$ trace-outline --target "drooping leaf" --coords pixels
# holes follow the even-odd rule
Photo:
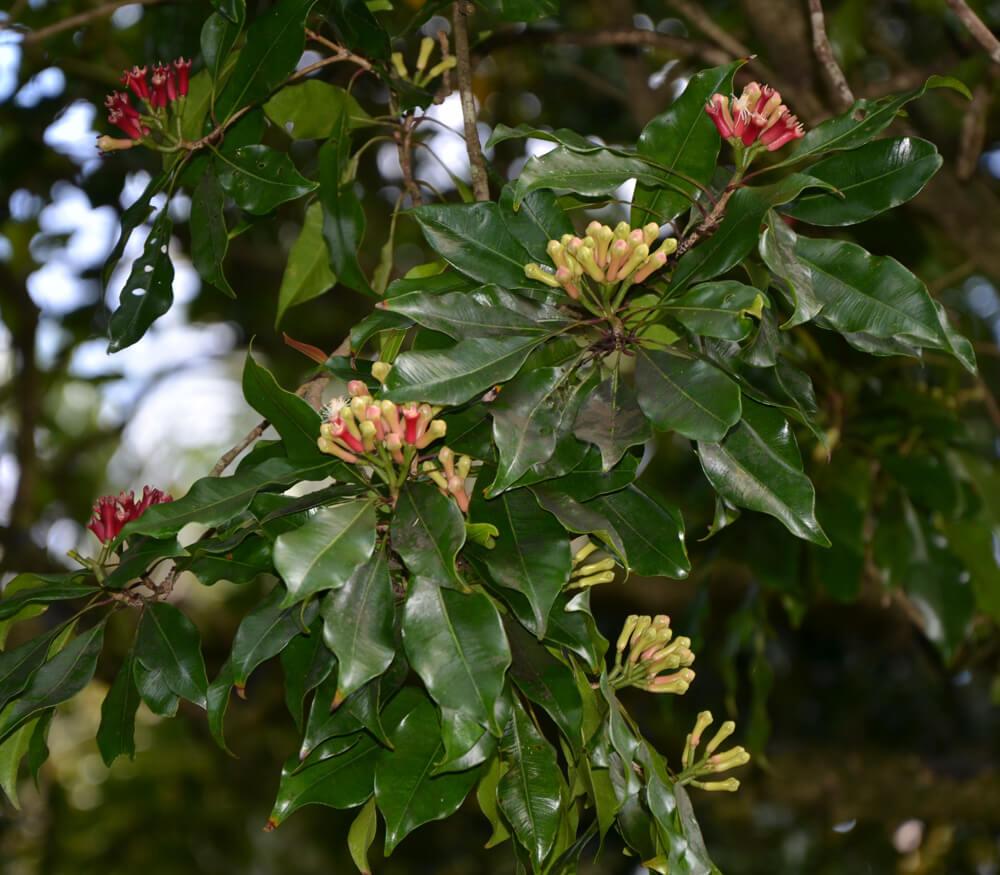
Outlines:
[[[24,690],[33,674],[45,661],[53,642],[62,630],[58,627],[49,632],[30,639],[17,647],[0,653],[0,711]]]
[[[191,253],[192,261],[202,279],[232,297],[236,297],[223,271],[223,263],[228,247],[229,238],[224,215],[225,196],[213,166],[209,165],[201,176],[192,198],[190,222],[191,228]]]
[[[588,507],[558,489],[556,484],[541,483],[530,487],[540,505],[559,520],[566,529],[576,534],[592,534],[605,544],[609,551],[620,559],[622,565],[627,567],[624,545],[610,521],[592,506]]]
[[[282,203],[299,198],[315,190],[319,185],[300,174],[288,155],[263,145],[240,146],[229,154],[217,152],[216,170],[221,186],[233,199],[239,207],[254,215],[262,215],[270,212]]]
[[[309,693],[325,681],[336,667],[336,658],[322,640],[322,618],[317,618],[309,629],[309,634],[303,634],[293,638],[282,652],[280,657],[285,680],[285,702],[297,727],[302,729],[304,702]]]
[[[365,0],[332,0],[332,9],[328,19],[339,35],[344,44],[366,57],[387,61],[389,57],[389,36],[369,8]]]
[[[156,194],[166,186],[168,177],[166,173],[161,173],[150,180],[140,196],[127,208],[122,213],[119,235],[106,260],[102,269],[102,281],[106,284],[124,252],[132,232],[146,221],[152,209],[151,203]]]
[[[374,797],[372,797],[361,809],[348,831],[348,846],[353,862],[362,875],[371,875],[371,867],[368,861],[368,853],[375,839],[378,820],[378,815]]]
[[[0,599],[0,620],[6,620],[16,616],[27,607],[37,605],[47,605],[57,602],[98,595],[98,591],[94,586],[69,582],[72,576],[65,576],[70,579],[63,583],[61,575],[59,581],[46,582],[39,586],[28,588],[16,588],[14,594]],[[5,592],[19,580],[25,580],[41,576],[25,574],[21,575],[5,587]]]
[[[647,577],[663,576],[679,579],[686,577],[691,567],[685,547],[683,519],[677,509],[666,505],[633,484],[618,491],[597,497],[583,505],[588,508],[593,507],[610,522],[622,543],[630,570]]]
[[[123,663],[102,704],[101,711],[101,720],[96,737],[99,750],[105,765],[109,767],[118,756],[124,755],[132,759],[135,755],[135,742],[134,738],[135,716],[140,700],[140,696],[134,680],[134,654],[130,652]]]
[[[246,11],[236,19],[230,19],[222,14],[214,13],[205,20],[200,33],[200,45],[205,65],[205,72],[211,77],[213,89],[217,89],[226,62],[238,36],[242,30]]]
[[[147,706],[153,714],[163,717],[172,717],[176,715],[179,704],[179,698],[166,684],[165,673],[161,668],[153,671],[148,670],[136,659],[133,663],[133,677],[141,699]]]
[[[430,578],[440,584],[461,589],[466,587],[457,573],[455,557],[465,542],[466,534],[463,515],[454,500],[441,494],[431,483],[407,480],[400,492],[390,530],[392,546],[413,576]]]
[[[339,129],[340,115],[345,115],[348,128],[356,128],[368,123],[371,119],[350,93],[341,88],[316,79],[309,79],[298,84],[284,87],[264,104],[264,111],[270,120],[294,139],[324,139],[333,135]]]
[[[172,222],[168,210],[164,207],[155,219],[145,243],[142,255],[135,261],[131,271],[123,286],[118,307],[111,316],[109,327],[109,352],[117,352],[137,342],[145,333],[154,321],[168,311],[173,301],[173,288],[174,268],[168,252],[172,227]]]
[[[340,587],[346,583],[357,566],[365,562],[374,551],[376,515],[373,502],[369,499],[356,499],[316,510],[308,522],[299,528],[278,537],[275,542],[273,555],[275,567],[289,590],[283,604],[287,607],[302,601],[317,592]]]
[[[6,740],[14,732],[44,711],[70,699],[83,690],[93,677],[103,643],[104,623],[100,622],[78,636],[46,662],[34,673],[20,697],[5,710],[0,721],[0,742]]]
[[[657,429],[671,431],[696,440],[718,440],[740,419],[741,404],[739,388],[723,371],[704,359],[689,358],[678,354],[640,349],[635,377],[638,403],[643,412]]]
[[[697,184],[706,185],[711,181],[716,165],[721,139],[712,121],[705,112],[705,106],[713,93],[731,93],[733,74],[745,62],[740,60],[696,73],[689,81],[684,91],[666,111],[649,122],[643,130],[637,145],[637,153],[654,161],[668,171],[665,175],[670,187],[638,183],[633,200],[632,224],[639,227],[653,220],[662,224],[670,221],[687,208],[698,192]]]
[[[420,676],[432,697],[445,712],[456,712],[499,735],[500,729],[494,722],[495,706],[503,688],[505,672],[510,663],[510,651],[498,611],[489,598],[481,592],[462,593],[442,587],[434,580],[418,577],[411,581],[403,613],[403,638],[409,662]]]
[[[504,382],[516,374],[532,350],[543,341],[539,336],[509,336],[500,339],[487,338],[464,340],[447,349],[405,352],[397,358],[386,384],[386,397],[397,402],[416,400],[433,404],[450,405],[462,404],[496,384]]]
[[[281,0],[252,22],[248,30],[246,41],[231,75],[216,102],[216,116],[221,120],[227,119],[233,112],[266,96],[293,71],[302,54],[305,42],[304,23],[316,0]]]
[[[509,838],[510,834],[499,810],[497,795],[497,787],[504,771],[505,766],[499,756],[494,756],[488,763],[476,791],[477,801],[483,814],[487,819],[492,829],[492,833],[484,848],[488,849],[494,847]]]
[[[326,644],[336,655],[338,660],[338,693],[346,697],[385,671],[392,662],[396,652],[393,630],[394,610],[393,589],[385,554],[379,550],[364,564],[356,568],[344,585],[325,597],[322,606],[324,620],[323,637]]]
[[[763,298],[757,288],[734,281],[701,283],[677,297],[667,299],[663,304],[663,313],[680,322],[690,331],[701,336],[737,341],[745,339],[752,331],[755,321],[747,314],[758,310],[762,305]]]
[[[242,389],[247,400],[281,435],[287,454],[291,460],[316,460],[321,456],[316,443],[319,436],[320,416],[306,401],[281,387],[269,370],[258,364],[248,352],[245,362],[242,379]]]
[[[793,313],[781,327],[786,330],[809,321],[822,310],[822,303],[814,293],[811,272],[807,265],[798,258],[795,252],[797,236],[779,214],[772,210],[767,213],[767,227],[759,240],[759,252],[766,265],[785,284],[779,287],[791,298]],[[761,331],[765,330],[767,323],[762,320]],[[766,364],[762,361],[751,361],[751,364]]]
[[[512,714],[501,741],[501,757],[508,768],[496,787],[499,806],[520,842],[528,851],[537,872],[555,843],[558,828],[562,786],[562,776],[554,749],[537,729],[516,697],[513,701]]]
[[[797,443],[786,419],[775,409],[744,399],[742,422],[720,443],[699,442],[698,452],[702,467],[712,486],[724,499],[737,506],[769,514],[777,518],[795,535],[823,546],[829,545],[829,541],[815,517],[815,494],[812,483],[804,473]]]
[[[303,613],[297,608],[282,608],[285,593],[282,587],[276,586],[241,622],[234,637],[230,658],[234,684],[239,689],[245,687],[250,674],[265,661],[279,654],[301,630],[301,626],[310,623],[316,611]]]
[[[836,192],[811,192],[800,197],[782,211],[802,221],[819,226],[842,226],[861,222],[906,202],[918,194],[941,166],[942,159],[933,143],[917,138],[904,137],[874,141],[852,151],[837,153],[809,167],[809,174],[836,187]]]
[[[579,410],[573,429],[574,436],[595,446],[600,450],[603,469],[609,471],[615,466],[630,447],[643,443],[653,435],[632,389],[621,377],[620,369],[616,368],[612,375],[601,383],[596,390],[590,393]]]
[[[328,255],[322,235],[323,221],[322,205],[317,202],[308,207],[300,234],[291,248],[279,291],[275,327],[279,325],[288,309],[318,297],[335,285],[336,277],[330,268]]]
[[[375,770],[375,798],[386,824],[385,854],[389,855],[404,837],[422,824],[447,817],[456,811],[478,778],[479,769],[431,776],[432,769],[443,753],[440,725],[434,708],[429,699],[413,691],[413,695],[400,694],[386,710],[386,722],[395,726],[390,733],[393,750],[381,750]]]
[[[135,648],[136,659],[149,672],[161,671],[166,686],[174,693],[203,708],[207,707],[208,682],[198,629],[179,609],[166,602],[154,602],[146,605],[139,626]]]

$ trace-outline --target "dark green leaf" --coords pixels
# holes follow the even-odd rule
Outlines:
[[[282,587],[277,586],[243,619],[234,637],[230,659],[233,675],[233,682],[238,689],[245,687],[250,674],[265,661],[279,654],[312,618],[307,610],[304,617],[300,608],[281,608],[285,593]]]
[[[386,670],[395,657],[394,622],[394,598],[391,580],[385,554],[379,551],[366,563],[357,567],[342,587],[326,596],[321,607],[324,620],[323,637],[326,644],[337,656],[339,666],[338,683],[339,694],[346,697]]]
[[[345,114],[339,117],[336,133],[321,147],[318,158],[320,186],[319,197],[323,210],[323,232],[332,270],[342,283],[355,290],[371,296],[375,295],[360,266],[357,254],[365,233],[365,215],[353,185],[353,174],[350,161],[350,133]]]
[[[513,208],[517,209],[524,198],[536,189],[552,189],[568,191],[587,196],[611,195],[623,184],[632,178],[651,186],[673,183],[667,174],[653,167],[640,157],[634,157],[604,149],[587,155],[561,145],[543,155],[530,158],[525,165],[514,186]]]
[[[310,205],[307,210],[301,232],[291,248],[279,291],[275,328],[279,325],[286,311],[290,308],[318,297],[335,285],[336,278],[329,265],[329,258],[322,234],[323,224],[322,206],[318,202]]]
[[[287,706],[298,728],[302,728],[304,703],[306,696],[328,678],[336,665],[335,657],[322,641],[322,621],[320,617],[311,625],[309,635],[303,634],[295,637],[281,653],[281,661],[285,678],[285,697]]]
[[[236,296],[223,272],[223,263],[228,247],[229,238],[224,215],[225,196],[214,169],[211,164],[201,176],[192,198],[190,221],[191,229],[191,259],[202,279],[232,297]]]
[[[829,541],[815,517],[815,493],[809,478],[804,474],[797,443],[786,419],[776,410],[744,398],[742,422],[720,443],[698,443],[698,451],[702,466],[712,486],[724,499],[737,506],[770,514],[778,519],[795,535],[823,546],[829,546]]]
[[[97,595],[99,591],[93,586],[82,584],[53,582],[28,589],[20,589],[13,595],[0,599],[0,620],[5,620],[13,617],[20,613],[24,608],[33,605],[45,605],[57,602]],[[27,574],[14,579],[27,579]],[[10,586],[15,582],[11,581]]]
[[[465,523],[462,513],[453,499],[443,495],[429,482],[415,482],[408,480],[400,492],[390,530],[392,545],[413,576],[427,577],[441,584],[461,589],[465,586],[456,570],[455,557],[465,542]]]
[[[134,680],[134,654],[130,652],[120,669],[102,704],[100,725],[97,734],[97,744],[105,765],[109,767],[118,756],[125,755],[132,759],[135,755],[134,728],[136,711],[140,701],[140,696]]]
[[[786,330],[812,320],[823,307],[814,292],[812,276],[809,267],[797,257],[795,250],[797,236],[780,215],[772,210],[767,213],[767,226],[759,241],[759,252],[766,265],[774,275],[785,283],[780,287],[792,301],[793,313],[781,327]],[[774,361],[750,361],[751,365],[774,364]],[[762,320],[761,330],[765,332],[767,323]]]
[[[243,371],[242,386],[246,399],[280,434],[290,460],[316,460],[321,456],[316,443],[319,436],[320,416],[306,401],[281,387],[269,371],[255,362],[252,355],[248,352]]]
[[[136,659],[133,663],[133,677],[141,699],[147,706],[153,714],[163,717],[172,717],[176,715],[179,704],[179,697],[170,690],[166,683],[164,670],[148,671]]]
[[[243,27],[245,13],[237,19],[231,20],[221,14],[213,13],[204,22],[200,35],[200,45],[205,65],[205,69],[211,77],[213,88],[218,86],[223,68],[231,50]]]
[[[522,845],[528,850],[537,872],[554,845],[559,825],[563,781],[555,750],[540,733],[515,697],[511,717],[501,741],[501,756],[508,769],[499,782],[497,790],[499,806]]]
[[[118,308],[112,314],[109,325],[110,342],[108,352],[116,352],[138,342],[154,321],[168,311],[173,301],[173,286],[174,268],[168,252],[172,227],[168,209],[164,207],[154,221],[145,243],[142,255],[134,262],[131,272],[123,286]]]
[[[707,185],[712,180],[721,141],[717,130],[705,111],[705,106],[713,93],[731,93],[733,73],[745,62],[741,60],[699,72],[690,79],[684,91],[668,109],[648,123],[640,136],[637,146],[638,153],[654,161],[671,173],[665,174],[670,187],[638,183],[633,200],[633,225],[640,226],[652,220],[662,224],[670,221],[687,208],[699,190],[696,184]]]
[[[302,54],[305,42],[304,23],[316,0],[281,0],[252,23],[247,33],[247,38],[233,71],[216,103],[216,116],[221,120],[226,120],[237,110],[266,96],[293,71]]]
[[[753,312],[762,306],[763,299],[758,288],[733,281],[723,281],[700,284],[677,297],[663,301],[663,313],[682,323],[690,332],[703,336],[738,341],[746,338],[753,329],[754,323],[748,312]]]
[[[374,551],[376,518],[373,502],[369,499],[356,499],[316,510],[308,522],[301,527],[278,537],[274,545],[273,558],[275,567],[285,582],[289,592],[283,603],[286,607],[297,603],[320,591],[338,588],[347,582],[355,568],[366,561]]]
[[[246,10],[245,8],[246,4],[245,0],[211,0],[212,4],[218,12],[230,20],[237,23],[241,23],[245,16]]]
[[[502,123],[496,125],[485,147],[491,148],[504,141],[515,139],[537,139],[555,143],[577,152],[590,153],[601,151],[609,148],[570,129],[564,128],[553,130],[535,127],[527,124],[521,124],[514,128]],[[508,184],[505,190],[512,190]],[[613,152],[622,150],[609,149]]]
[[[618,464],[609,471],[604,470],[601,454],[596,447],[590,447],[579,462],[566,474],[545,485],[570,496],[578,502],[586,502],[597,496],[622,489],[636,479],[639,459],[634,455],[625,455]]]
[[[456,712],[499,735],[501,729],[494,724],[494,708],[503,688],[505,672],[510,663],[510,652],[499,614],[492,601],[482,592],[463,593],[444,588],[430,578],[416,577],[411,582],[403,613],[403,638],[409,660],[444,713]]]
[[[505,382],[516,374],[530,353],[542,341],[538,336],[528,337],[511,336],[500,339],[486,338],[461,341],[454,346],[444,350],[412,351],[403,353],[395,362],[386,384],[386,397],[398,402],[414,400],[433,404],[450,405],[462,404],[496,384]]]
[[[151,203],[153,198],[167,183],[167,173],[162,173],[152,178],[142,193],[121,215],[121,224],[119,236],[105,262],[102,272],[102,279],[106,286],[115,267],[123,254],[132,232],[146,221],[152,208]]]
[[[238,147],[231,154],[217,153],[217,172],[220,184],[239,207],[254,215],[262,215],[270,212],[283,203],[304,196],[317,188],[318,184],[302,176],[298,171],[288,155],[263,145],[251,145]]]
[[[198,630],[184,614],[171,604],[164,602],[155,602],[146,604],[138,630],[135,649],[136,658],[149,672],[161,671],[165,683],[173,693],[205,708],[208,683]]]
[[[332,8],[327,17],[340,36],[343,43],[366,57],[382,60],[389,60],[389,38],[385,31],[369,9],[365,0],[332,0]]]
[[[640,409],[634,392],[621,378],[620,369],[616,368],[613,374],[588,396],[581,408],[574,423],[573,432],[577,438],[595,445],[600,450],[603,469],[608,472],[620,461],[626,450],[649,439],[652,435],[648,422]]]
[[[592,506],[588,507],[558,489],[558,483],[543,483],[529,487],[542,507],[556,517],[567,530],[577,534],[593,534],[607,546],[610,552],[620,558],[622,566],[628,566],[623,543],[609,520]]]
[[[162,559],[188,556],[188,551],[181,547],[175,537],[161,540],[143,537],[131,539],[128,549],[122,553],[119,563],[105,579],[103,585],[110,589],[121,589],[140,576],[155,562]]]
[[[741,405],[739,387],[721,370],[706,360],[689,358],[674,353],[640,350],[635,379],[639,406],[655,427],[661,430],[673,431],[695,440],[718,440],[740,419]]]
[[[941,166],[942,160],[934,144],[921,139],[905,137],[875,141],[850,152],[836,154],[809,167],[809,174],[836,187],[836,192],[813,192],[800,197],[783,211],[815,226],[842,226],[861,222],[906,202],[918,194]]]
[[[31,639],[17,647],[0,653],[0,710],[23,691],[33,674],[45,661],[51,646],[63,629],[57,627],[49,632]]]
[[[93,677],[103,644],[104,626],[102,621],[74,639],[34,673],[21,696],[4,712],[0,725],[0,741],[6,740],[13,732],[44,711],[70,699],[83,690]]]
[[[508,183],[503,189],[499,203],[499,215],[510,233],[536,262],[549,263],[549,257],[546,247],[549,240],[559,240],[565,233],[574,234],[574,228],[567,214],[559,207],[557,199],[552,192],[544,190],[533,192],[522,201],[517,211],[513,210],[514,186]]]
[[[269,119],[295,140],[328,138],[340,129],[340,115],[346,115],[346,124],[350,129],[369,123],[370,118],[353,97],[344,89],[316,79],[310,79],[298,84],[284,87],[264,105],[264,110]]]

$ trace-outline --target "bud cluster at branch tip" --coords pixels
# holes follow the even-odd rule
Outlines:
[[[689,667],[695,661],[695,655],[690,648],[691,640],[682,636],[672,640],[669,616],[659,615],[654,617],[630,615],[626,620],[617,642],[615,666],[608,678],[613,688],[632,686],[647,692],[685,694],[696,675]]]
[[[782,102],[780,92],[766,85],[751,81],[743,90],[739,97],[717,93],[712,95],[705,108],[722,137],[730,142],[734,147],[764,149],[773,152],[791,141],[804,136],[804,127]]]
[[[139,110],[133,105],[126,91],[114,92],[106,98],[105,105],[108,110],[108,121],[122,130],[129,139],[124,139],[102,136],[98,138],[98,148],[103,152],[118,151],[129,148],[157,133],[166,145],[176,147],[181,139],[180,124],[184,103],[189,90],[191,63],[189,59],[179,58],[170,63],[154,65],[151,77],[147,67],[135,67],[122,73],[121,80],[140,103]]]
[[[751,758],[746,749],[740,746],[734,747],[722,752],[716,752],[724,741],[732,735],[735,730],[735,724],[732,720],[724,722],[706,746],[700,759],[696,759],[703,733],[713,723],[713,717],[710,711],[703,711],[698,714],[694,728],[687,736],[682,757],[683,770],[678,777],[678,783],[691,785],[707,791],[721,791],[732,792],[737,791],[741,783],[734,777],[719,781],[704,781],[698,779],[712,776],[747,764]]]
[[[452,495],[463,511],[468,511],[469,499],[465,486],[473,461],[467,456],[457,458],[449,448],[443,446],[438,454],[441,470],[429,459],[418,468],[418,453],[445,436],[447,428],[444,420],[435,418],[442,408],[413,402],[398,405],[391,401],[374,399],[364,381],[354,380],[348,383],[349,398],[332,398],[325,407],[317,445],[323,453],[335,456],[344,462],[371,466],[395,492],[409,476],[426,475],[447,495]],[[371,370],[383,382],[392,367],[385,362],[376,362]]]
[[[614,581],[616,563],[614,559],[610,557],[596,561],[592,555],[601,548],[588,539],[584,545],[573,555],[570,579],[566,589],[585,588]]]
[[[391,59],[394,70],[401,79],[412,82],[416,87],[424,87],[433,80],[456,66],[457,60],[455,56],[445,54],[441,61],[428,70],[427,67],[436,43],[431,37],[424,37],[421,42],[414,73],[411,75],[406,65],[401,52],[392,52]]]
[[[525,275],[552,288],[561,288],[574,300],[580,300],[582,290],[589,281],[605,287],[619,285],[618,301],[630,285],[644,282],[654,273],[666,265],[668,257],[678,248],[675,238],[666,237],[655,251],[651,249],[659,237],[661,227],[654,221],[635,230],[625,221],[613,228],[593,220],[588,226],[583,238],[568,233],[559,240],[550,240],[547,245],[547,251],[554,267],[531,263],[524,266]],[[601,296],[610,299],[611,294]]]
[[[141,497],[137,500],[133,492],[122,492],[117,496],[110,495],[99,498],[94,506],[92,518],[87,528],[92,531],[102,544],[106,544],[117,537],[126,524],[140,518],[149,506],[172,501],[172,497],[158,489],[145,485]]]

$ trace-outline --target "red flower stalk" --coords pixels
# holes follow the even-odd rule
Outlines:
[[[715,93],[704,107],[722,137],[745,147],[760,143],[770,151],[774,151],[792,140],[804,137],[804,128],[781,101],[781,94],[769,86],[751,81],[743,90],[738,98]]]
[[[150,95],[149,88],[146,77],[147,75],[147,67],[142,67],[134,66],[131,71],[126,70],[122,73],[121,80],[125,85],[131,89],[140,100],[148,101]]]
[[[108,118],[109,122],[117,126],[131,139],[137,140],[150,132],[141,123],[139,113],[130,103],[127,94],[123,92],[114,92],[106,98],[105,105],[109,109]]]
[[[151,106],[157,109],[165,107],[170,99],[169,91],[173,90],[176,97],[176,92],[170,67],[158,63],[154,68],[152,79],[152,92],[150,102]]]
[[[157,489],[145,485],[141,498],[137,501],[133,492],[123,492],[118,496],[103,496],[95,503],[91,521],[87,526],[103,544],[115,539],[127,523],[140,518],[150,506],[172,501],[172,497]]]
[[[191,60],[181,57],[173,61],[173,66],[176,72],[176,86],[177,92],[180,97],[186,97],[188,93],[191,64]]]

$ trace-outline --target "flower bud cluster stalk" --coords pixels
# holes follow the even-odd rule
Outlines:
[[[566,589],[586,588],[614,581],[616,563],[613,558],[596,559],[592,554],[600,550],[599,546],[589,540],[572,557],[572,571]]]
[[[725,721],[707,744],[700,759],[696,759],[703,733],[713,723],[713,717],[710,711],[704,711],[698,714],[693,731],[688,734],[682,756],[683,771],[678,775],[678,783],[691,785],[707,791],[717,791],[734,792],[739,788],[741,782],[732,777],[722,780],[700,780],[744,765],[750,761],[750,754],[741,746],[734,747],[722,752],[717,752],[722,743],[734,733],[736,724],[732,721]]]
[[[791,141],[804,136],[804,128],[783,103],[779,92],[767,85],[751,82],[743,90],[740,96],[727,96],[720,93],[713,94],[705,108],[722,137],[730,142],[737,151],[739,164],[745,169],[755,155],[763,151],[775,151]]]
[[[457,460],[451,450],[444,446],[438,454],[444,474],[431,462],[425,461],[422,469],[418,468],[419,452],[446,435],[446,422],[436,417],[442,408],[414,402],[398,405],[391,401],[374,399],[364,382],[355,379],[348,384],[349,398],[335,397],[326,406],[317,444],[321,452],[334,456],[350,464],[370,466],[389,487],[394,497],[408,477],[415,476],[421,471],[432,479],[446,495],[452,495],[464,513],[468,509],[469,499],[465,485],[473,461],[464,455]],[[389,365],[379,371],[386,378]]]
[[[154,65],[152,75],[148,78],[148,67],[137,67],[123,72],[121,80],[140,102],[139,110],[133,105],[127,92],[114,92],[106,98],[105,105],[108,110],[108,121],[122,130],[129,139],[124,139],[102,136],[98,138],[98,148],[103,152],[119,151],[130,148],[140,143],[160,151],[175,151],[182,148],[181,120],[189,88],[191,60],[179,58],[170,63]]]
[[[571,297],[596,313],[606,313],[617,308],[632,285],[644,282],[657,271],[664,267],[668,258],[677,248],[677,239],[667,237],[654,251],[653,247],[659,237],[661,227],[654,222],[635,230],[626,222],[621,222],[613,229],[594,220],[588,225],[585,238],[567,234],[559,240],[549,240],[547,251],[554,267],[531,263],[524,266],[526,276],[553,288],[561,288]]]
[[[627,618],[617,642],[615,666],[608,679],[615,689],[632,686],[649,692],[685,694],[696,675],[689,667],[695,661],[695,655],[690,648],[691,640],[682,636],[672,640],[670,618],[664,614],[653,617],[631,615]]]
[[[435,79],[456,66],[457,60],[455,56],[449,55],[444,55],[441,61],[428,70],[428,64],[436,44],[432,37],[424,37],[421,42],[418,56],[415,67],[415,72],[411,75],[400,52],[392,52],[391,59],[394,70],[401,79],[412,82],[416,87],[424,87]]]

